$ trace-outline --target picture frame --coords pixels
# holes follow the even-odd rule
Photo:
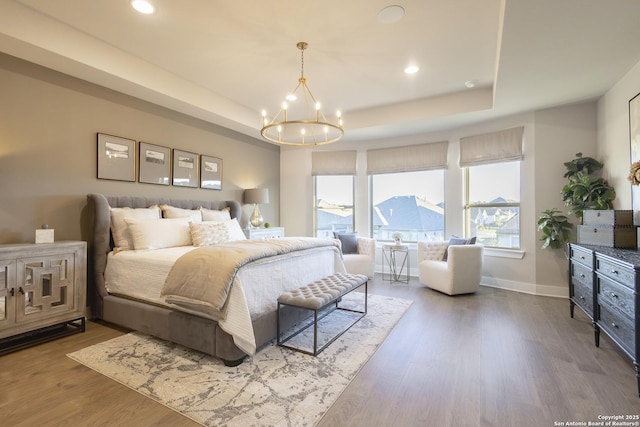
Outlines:
[[[200,188],[207,189],[218,190],[222,190],[222,159],[216,157],[205,155],[200,155]]]
[[[171,148],[139,141],[139,155],[138,182],[144,183],[169,186],[171,177]]]
[[[630,154],[631,164],[640,161],[640,93],[639,93],[629,101],[629,126],[630,148]],[[632,208],[635,212],[640,210],[640,186],[635,185],[631,185],[632,197]]]
[[[136,141],[130,139],[102,133],[97,133],[97,178],[100,179],[136,182]]]
[[[175,149],[173,149],[173,157],[172,161],[173,165],[173,186],[198,188],[199,171],[198,154],[186,151]]]

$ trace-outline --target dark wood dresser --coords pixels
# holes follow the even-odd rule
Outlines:
[[[593,322],[595,338],[595,345],[599,347],[599,336],[601,330],[631,358],[636,372],[639,397],[640,395],[640,354],[639,350],[640,338],[640,251],[633,249],[622,249],[591,245],[570,243],[569,248],[569,279],[570,313],[573,318],[575,305],[579,307]]]

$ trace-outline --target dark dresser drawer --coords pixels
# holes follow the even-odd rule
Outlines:
[[[592,270],[585,266],[579,263],[571,261],[571,277],[572,283],[579,283],[592,289],[593,275]]]
[[[635,271],[624,266],[606,257],[596,254],[596,272],[626,286],[634,286],[635,282]]]
[[[593,319],[594,318],[593,303],[593,292],[591,286],[585,286],[576,281],[573,285],[573,291],[572,300],[583,309],[583,311]]]
[[[575,261],[584,265],[589,269],[593,269],[593,252],[584,248],[571,245],[570,248],[570,255],[571,261]]]
[[[635,335],[634,324],[624,316],[611,310],[607,304],[599,304],[599,318],[598,325],[614,339],[628,354],[633,356],[635,353]]]
[[[633,292],[629,289],[607,278],[598,275],[598,301],[601,306],[606,305],[612,312],[616,312],[629,318],[630,321],[635,318],[635,305]]]

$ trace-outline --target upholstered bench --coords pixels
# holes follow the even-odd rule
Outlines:
[[[294,290],[281,294],[278,299],[277,318],[277,345],[316,356],[364,316],[367,312],[367,290],[368,280],[367,276],[359,274],[336,273]],[[318,349],[318,321],[336,310],[347,311],[360,314],[350,324],[335,335]],[[313,322],[303,325],[298,329],[293,331],[286,337],[281,340],[281,320],[280,316],[283,306],[288,306],[313,311]],[[339,306],[343,296],[363,285],[365,286],[364,297],[364,310],[360,311]],[[313,351],[305,350],[299,346],[285,345],[285,343],[311,326],[314,328]]]

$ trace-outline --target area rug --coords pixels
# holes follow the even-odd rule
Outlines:
[[[313,426],[319,421],[382,342],[409,307],[413,301],[369,294],[368,314],[316,357],[277,346],[272,342],[237,367],[226,367],[220,360],[180,346],[135,332],[68,354],[70,358],[206,426]],[[341,322],[342,316],[329,315],[325,319],[324,328],[333,328],[332,322]],[[346,300],[346,304],[359,302]]]

